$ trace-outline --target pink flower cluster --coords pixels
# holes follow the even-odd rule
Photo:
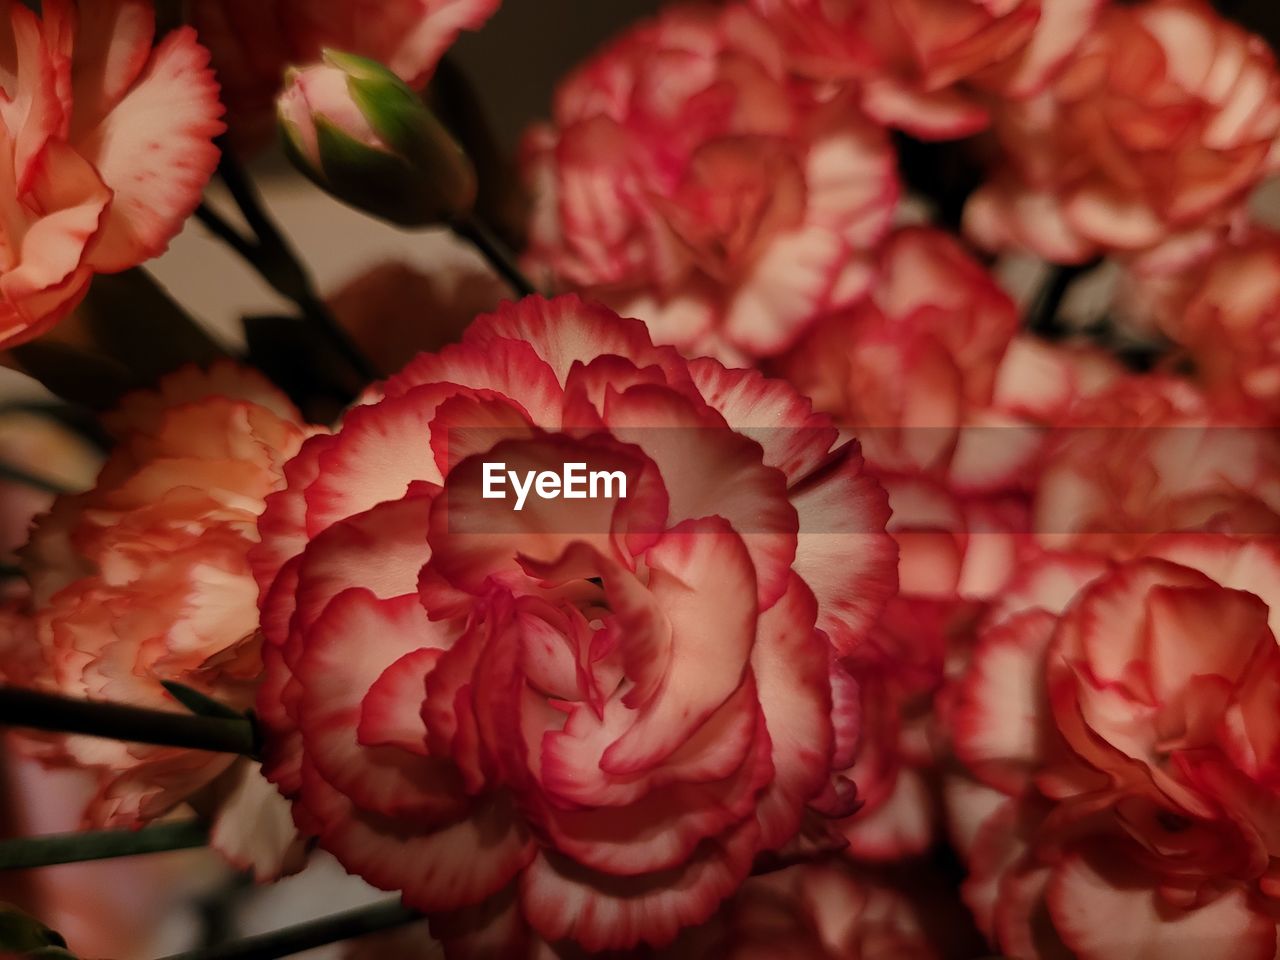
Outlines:
[[[786,349],[820,314],[850,304],[866,289],[870,271],[866,254],[886,233],[899,192],[894,154],[886,133],[847,94],[820,98],[789,74],[784,50],[770,24],[739,4],[722,8],[678,7],[623,36],[573,73],[557,91],[552,124],[528,133],[523,156],[534,199],[528,260],[537,275],[584,290],[622,311],[645,318],[659,341],[728,359],[768,356]]]
[[[1233,957],[1275,960],[1280,944],[1280,238],[1255,192],[1280,166],[1280,72],[1268,45],[1200,0],[734,0],[670,6],[615,38],[569,74],[520,150],[531,203],[523,265],[552,295],[451,311],[445,284],[394,264],[376,269],[333,298],[337,319],[393,373],[318,427],[261,376],[231,362],[173,373],[105,418],[116,443],[91,489],[47,499],[0,609],[0,666],[7,681],[85,699],[177,711],[169,682],[254,713],[263,761],[75,735],[25,737],[26,750],[95,776],[89,824],[140,826],[186,803],[213,824],[213,845],[264,879],[299,866],[310,844],[429,920],[352,953],[421,952],[429,935],[453,958],[578,956],[944,958],[982,949],[1030,960]],[[492,189],[417,98],[455,37],[495,14],[497,0],[204,2],[157,47],[147,0],[45,0],[41,15],[4,3],[11,44],[0,44],[0,345],[42,337],[84,297],[93,274],[124,270],[160,253],[193,209],[218,160],[218,75],[236,148],[256,146],[272,102],[306,142],[305,172],[348,202],[396,220],[394,185],[431,170]],[[439,207],[520,285],[469,209],[471,193]],[[603,495],[572,497],[555,475],[576,465],[610,478]],[[277,91],[286,64],[325,95]],[[38,497],[5,523],[16,541]],[[301,313],[324,311],[306,289]]]

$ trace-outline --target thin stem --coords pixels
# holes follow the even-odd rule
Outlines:
[[[1099,265],[1100,259],[1077,265],[1056,265],[1038,292],[1028,314],[1027,327],[1030,332],[1047,339],[1057,339],[1065,333],[1059,314],[1066,295],[1075,281]]]
[[[208,827],[195,820],[159,824],[136,830],[109,830],[16,838],[0,840],[0,870],[27,869],[67,863],[82,862],[203,847],[208,841]]]
[[[528,296],[538,293],[537,289],[523,273],[518,266],[513,255],[489,228],[474,214],[454,221],[451,226],[456,235],[470,243],[481,253],[490,265],[519,296]]]
[[[313,281],[296,252],[270,216],[251,180],[224,145],[218,173],[256,239],[251,242],[213,210],[202,207],[196,213],[205,225],[252,266],[272,288],[297,305],[304,318],[318,329],[358,375],[368,381],[379,379],[381,374],[337,321],[316,290]]]
[[[233,249],[241,258],[254,265],[254,259],[258,254],[258,247],[254,242],[244,237],[242,233],[207,203],[200,203],[195,213],[195,218],[216,237]]]
[[[0,725],[79,734],[134,742],[253,756],[257,755],[257,737],[251,720],[197,716],[117,704],[92,702],[5,685],[0,687]]]
[[[0,481],[28,487],[47,493],[58,495],[69,493],[68,489],[61,484],[48,478],[32,473],[24,468],[4,461],[0,461]]]
[[[0,415],[11,413],[34,415],[50,420],[71,431],[103,451],[108,450],[113,446],[112,437],[92,414],[83,408],[64,403],[41,401],[0,402]]]
[[[420,914],[405,907],[397,901],[384,902],[352,910],[229,943],[170,956],[164,960],[272,960],[344,940],[406,925],[422,919]]]

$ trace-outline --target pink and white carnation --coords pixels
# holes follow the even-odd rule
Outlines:
[[[958,684],[950,719],[956,753],[969,778],[957,778],[950,791],[953,830],[971,871],[963,892],[980,925],[1002,953],[1031,959],[1073,955],[1090,960],[1221,957],[1271,959],[1277,949],[1276,898],[1280,891],[1280,793],[1277,789],[1276,695],[1280,687],[1280,653],[1274,632],[1280,625],[1280,558],[1274,542],[1210,534],[1175,534],[1151,541],[1140,556],[1119,564],[1077,553],[1046,557],[1026,569],[980,632],[971,663]]]
[[[866,806],[843,825],[852,856],[881,861],[920,853],[937,840],[940,817],[934,702],[952,658],[967,645],[975,620],[1027,556],[1040,550],[1031,534],[1032,496],[1051,423],[1119,373],[1114,365],[1094,351],[1045,344],[1018,333],[1018,310],[989,274],[954,239],[937,230],[913,227],[896,231],[882,247],[870,295],[854,307],[823,319],[777,366],[849,435],[858,437],[872,473],[887,487],[893,514],[888,527],[900,547],[899,595],[891,600],[885,616],[847,661],[859,684],[864,721],[863,743],[851,771]]]
[[[780,42],[768,24],[739,4],[721,8],[678,6],[628,31],[569,76],[557,90],[551,123],[529,131],[524,144],[524,170],[534,198],[527,263],[537,276],[558,287],[584,291],[646,321],[656,341],[731,361],[775,355],[789,347],[819,315],[853,302],[870,281],[869,253],[888,230],[899,193],[894,154],[885,132],[846,95],[823,100],[789,76]]]
[[[753,0],[753,5],[781,37],[791,69],[818,84],[849,85],[864,110],[879,121],[925,139],[953,139],[972,135],[989,126],[992,101],[1025,99],[1044,90],[1092,27],[1104,0],[913,0]]]
[[[1218,407],[1253,413],[1274,422],[1280,415],[1280,233],[1261,226],[1253,226],[1192,267],[1169,277],[1127,272],[1118,303],[1125,318],[1136,325],[1140,335],[1153,333],[1168,339],[1173,347],[1167,366],[1182,370]]]
[[[1244,204],[1254,187],[1276,170],[1275,140],[1280,132],[1280,73],[1267,42],[1220,16],[1205,0],[1146,0],[1137,4],[1110,4],[1063,73],[1046,92],[1029,101],[1004,103],[995,126],[1007,160],[969,201],[965,214],[967,232],[989,250],[1028,250],[1057,263],[1080,263],[1100,254],[1118,254],[1147,270],[1170,273],[1214,248],[1242,216]]]
[[[643,325],[572,297],[524,299],[474,321],[461,344],[419,357],[348,414],[333,436],[312,438],[286,468],[287,488],[270,498],[252,560],[259,577],[267,677],[258,699],[270,775],[294,804],[294,818],[349,870],[427,913],[458,955],[509,955],[532,936],[593,951],[665,944],[708,917],[744,882],[758,856],[785,853],[804,827],[806,844],[831,834],[824,822],[852,812],[855,787],[839,775],[858,733],[849,677],[834,661],[864,638],[896,585],[885,494],[865,472],[856,444],[836,446],[837,431],[787,384],[654,346]],[[517,512],[512,500],[484,497],[486,462],[512,470],[556,471],[568,461],[620,472],[628,487],[588,499],[530,497]]]
[[[1255,404],[1219,404],[1190,381],[1169,374],[1131,375],[1120,377],[1099,393],[1078,405],[1058,425],[1044,451],[1031,515],[1038,542],[1044,547],[1089,552],[1115,559],[1140,553],[1149,539],[1164,532],[1211,530],[1243,537],[1280,534],[1280,440],[1263,410]]]

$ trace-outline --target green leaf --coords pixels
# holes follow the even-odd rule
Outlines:
[[[113,408],[124,394],[145,385],[120,362],[62,343],[38,340],[13,348],[12,353],[24,371],[62,399],[99,411]]]
[[[350,366],[314,324],[295,317],[264,315],[244,317],[243,325],[247,347],[247,360],[286,392],[311,423],[332,423],[359,393],[362,383],[353,377]]]
[[[194,714],[201,716],[234,719],[244,719],[245,714],[222,703],[187,685],[172,680],[162,680],[161,684],[173,697]]]
[[[12,352],[22,369],[63,399],[97,410],[113,409],[125,393],[152,385],[162,376],[187,364],[205,366],[229,354],[178,305],[144,269],[136,268],[119,274],[95,276],[84,302],[55,332],[58,339],[44,338],[13,348]]]
[[[58,956],[71,956],[64,951],[67,945],[65,939],[59,934],[11,904],[0,903],[0,950],[9,951],[21,954],[38,954],[42,956],[50,956],[42,951],[51,950],[59,951]]]
[[[205,366],[229,355],[196,321],[179,306],[150,274],[140,267],[122,273],[95,277],[81,309],[96,350],[125,366],[137,379],[149,384],[189,362]]]

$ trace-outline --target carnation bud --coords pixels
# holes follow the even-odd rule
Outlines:
[[[470,211],[476,195],[476,178],[467,156],[412,89],[381,64],[363,57],[326,50],[321,64],[290,70],[278,102],[278,114],[288,154],[301,171],[333,196],[369,213],[406,226],[421,226],[453,219]]]

